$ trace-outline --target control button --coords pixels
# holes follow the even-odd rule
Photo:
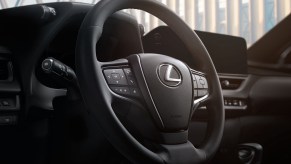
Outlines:
[[[130,95],[130,91],[128,87],[111,87],[111,88],[115,93],[123,95]]]
[[[228,103],[228,101],[226,100],[224,100],[224,105],[227,105]]]
[[[234,105],[232,106],[239,106],[239,104],[238,100],[233,100],[232,104]]]
[[[8,107],[6,106],[10,106],[10,105],[9,101],[6,100],[2,100],[1,103],[2,105]]]
[[[201,79],[199,79],[200,84],[204,86],[205,84],[205,82],[202,78],[201,76]]]
[[[204,88],[202,84],[200,82],[200,78],[201,80],[200,76],[196,75],[195,76],[195,77],[197,81],[197,85],[199,89],[203,89]]]
[[[105,75],[107,81],[110,81],[112,78],[110,73],[107,73],[107,71],[104,71],[104,75]]]
[[[222,87],[229,87],[230,83],[228,80],[223,80],[221,83]]]
[[[208,90],[208,83],[205,77],[201,76],[200,82],[206,90],[207,88]]]
[[[128,84],[134,86],[136,85],[136,82],[134,78],[129,76],[128,79]]]
[[[243,100],[239,100],[238,104],[239,102],[239,106],[244,106],[245,104]]]
[[[14,100],[11,98],[2,98],[4,99],[0,99],[0,111],[5,110],[17,110],[16,105],[15,98]]]
[[[140,97],[140,93],[138,89],[136,88],[130,88],[130,92],[131,96],[138,97]]]
[[[0,118],[0,124],[6,124],[11,122],[11,117],[7,116],[3,116],[1,117]]]
[[[115,85],[127,85],[127,81],[123,71],[122,69],[106,69],[105,71],[104,69],[104,74],[106,79],[108,83],[108,84]]]
[[[197,89],[198,88],[197,81],[195,77],[196,76],[192,74],[193,80],[193,85],[194,89]]]
[[[133,76],[132,72],[130,68],[125,68],[123,69],[127,77],[128,76]]]
[[[112,73],[111,76],[113,79],[118,80],[122,77],[119,76],[121,75],[117,73]]]
[[[66,74],[65,68],[66,67],[61,64],[62,63],[56,62],[54,62],[54,67],[52,67],[52,70],[57,74],[60,76],[64,76],[62,75]]]
[[[0,124],[4,125],[8,125],[15,124],[17,119],[17,117],[15,116],[0,116]]]
[[[53,62],[53,60],[51,59],[47,59],[43,61],[42,66],[43,69],[47,70],[51,69]]]
[[[202,97],[208,94],[208,91],[205,89],[199,89],[198,92],[198,97]]]
[[[198,97],[198,90],[196,89],[194,89],[194,97]]]
[[[105,76],[108,81],[112,79],[111,75],[111,71],[109,70],[104,70],[104,74]]]
[[[230,100],[227,101],[227,106],[232,106],[232,101]]]

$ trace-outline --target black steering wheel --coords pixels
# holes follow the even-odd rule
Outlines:
[[[113,146],[133,163],[201,163],[207,161],[214,155],[218,148],[222,137],[224,125],[224,110],[222,93],[216,70],[207,51],[197,35],[174,13],[164,5],[154,0],[100,0],[92,9],[85,18],[79,32],[76,53],[76,70],[82,96],[88,108],[89,112],[95,119],[100,126],[104,134]],[[117,11],[129,8],[139,9],[150,13],[163,21],[176,33],[190,53],[189,59],[193,59],[200,71],[195,71],[179,60],[159,54],[134,54],[124,59],[108,62],[99,62],[96,55],[96,45],[101,36],[106,19]],[[194,111],[201,105],[208,107],[209,117],[207,134],[202,145],[196,148],[188,140],[188,128]]]

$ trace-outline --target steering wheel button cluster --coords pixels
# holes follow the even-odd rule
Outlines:
[[[107,82],[112,91],[120,95],[127,96],[136,97],[140,97],[140,95],[141,95],[139,90],[137,87],[136,81],[133,74],[131,69],[129,68],[120,68],[112,69],[108,68],[103,71]]]
[[[193,80],[193,84],[195,89],[208,89],[208,84],[206,78],[204,76],[196,75],[192,74]]]
[[[104,74],[106,78],[108,84],[113,85],[128,85],[125,75],[122,69],[106,69],[105,71],[104,69]]]
[[[194,97],[197,97],[198,95],[197,87],[198,89],[197,81],[194,74],[192,74],[193,82],[194,93]]]
[[[203,76],[199,75],[193,73],[192,75],[193,79],[194,95],[194,97],[202,97],[208,94],[208,84],[206,78],[202,75]]]

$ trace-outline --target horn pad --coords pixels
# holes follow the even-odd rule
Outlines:
[[[145,79],[154,104],[158,111],[163,123],[165,131],[176,131],[187,130],[190,118],[193,100],[193,89],[191,72],[186,64],[174,58],[162,55],[154,54],[141,54],[139,56],[142,70],[144,74]]]

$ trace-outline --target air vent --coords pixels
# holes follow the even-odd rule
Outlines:
[[[10,61],[11,57],[11,53],[7,48],[0,46],[0,81],[9,81],[13,80],[13,76],[12,69],[13,69],[11,59]]]
[[[11,66],[9,62],[9,61],[4,60],[0,60],[0,80],[9,80],[10,74],[10,70],[9,70]]]
[[[220,76],[220,81],[222,89],[234,90],[239,88],[245,79],[235,78],[221,78]]]

